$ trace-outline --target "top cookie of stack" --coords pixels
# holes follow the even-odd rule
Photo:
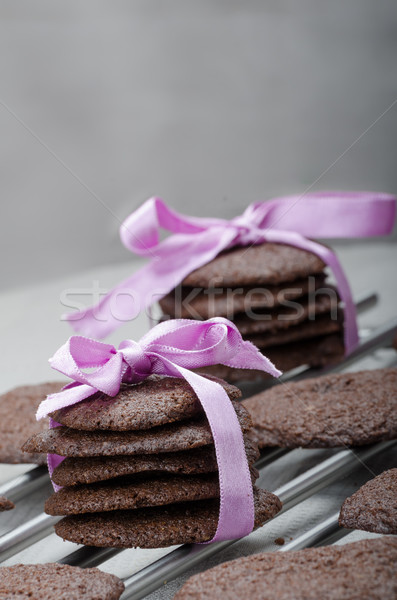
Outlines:
[[[279,368],[285,371],[300,365],[322,366],[340,358],[344,351],[342,334],[343,318],[336,289],[326,282],[325,265],[321,259],[310,252],[282,244],[265,243],[249,247],[236,248],[222,253],[213,260],[189,274],[180,285],[159,301],[164,318],[182,318],[205,319],[216,316],[227,317],[236,324],[244,339],[252,341]],[[242,370],[217,365],[204,370],[232,381],[262,377],[267,375],[258,371]]]
[[[209,425],[197,396],[185,380],[172,377],[151,376],[140,384],[123,384],[114,398],[98,393],[86,400],[72,406],[56,411],[50,416],[62,425],[33,437],[24,445],[24,450],[53,453],[68,457],[53,471],[53,482],[64,487],[47,500],[45,511],[53,515],[68,515],[56,525],[56,532],[63,538],[86,545],[124,547],[159,547],[182,543],[202,542],[211,539],[216,531],[219,507],[219,486],[214,444]],[[239,403],[233,403],[243,435],[253,482],[258,476],[252,465],[259,455],[257,445],[251,438],[252,423],[248,413]],[[281,506],[279,500],[269,492],[254,488],[256,527],[278,512]],[[224,388],[232,401],[240,396],[239,389],[217,379]]]

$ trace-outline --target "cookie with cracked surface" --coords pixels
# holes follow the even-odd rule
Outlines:
[[[310,252],[286,245],[268,242],[248,247],[237,247],[222,253],[210,262],[189,274],[182,282],[182,286],[207,288],[219,286],[231,287],[259,285],[263,284],[276,285],[286,282],[291,282],[323,271],[325,264],[320,258]]]
[[[276,345],[279,346],[322,336],[341,331],[343,326],[341,318],[334,319],[327,315],[321,315],[312,321],[307,320],[299,324],[274,333],[269,332],[246,335],[243,338],[249,341],[262,350]],[[288,352],[287,347],[285,352]]]
[[[186,582],[175,596],[175,600],[216,600],[220,597],[224,600],[239,600],[244,597],[253,600],[263,600],[276,598],[280,600],[316,600],[320,599],[333,600],[383,600],[395,598],[397,593],[397,584],[395,578],[395,566],[397,559],[397,539],[389,537],[365,540],[339,546],[329,546],[286,552],[263,553],[245,557],[221,564],[213,568],[193,576]]]
[[[176,504],[163,507],[156,507],[141,509],[68,516],[60,520],[55,526],[56,534],[65,539],[78,543],[92,546],[128,548],[132,547],[151,548],[157,548],[186,543],[196,543],[208,541],[214,536],[217,527],[219,510],[219,500],[214,499]],[[281,503],[277,496],[265,490],[254,488],[255,516],[255,528],[259,527],[281,510]]]
[[[231,319],[241,313],[245,313],[249,310],[280,310],[283,304],[302,298],[310,292],[314,292],[320,288],[333,288],[325,283],[326,276],[322,272],[309,278],[303,279],[297,279],[292,282],[275,285],[255,284],[251,286],[234,285],[226,288],[222,287],[205,289],[198,287],[191,288],[178,286],[158,301],[164,317],[173,318],[207,319],[217,316],[221,316]]]
[[[251,415],[260,448],[269,446],[319,448],[363,445],[397,438],[397,369],[380,369],[353,373],[334,374],[273,387],[242,402]]]
[[[328,285],[329,293],[322,291],[317,293],[313,300],[306,297],[291,301],[288,297],[288,304],[269,310],[264,309],[258,310],[251,309],[250,314],[237,314],[233,320],[240,332],[243,336],[264,333],[274,334],[284,330],[288,329],[308,320],[315,322],[319,315],[328,315],[335,319],[337,318],[338,297],[335,289]]]
[[[12,464],[27,463],[46,464],[46,458],[45,454],[32,453],[28,454],[21,451],[21,447],[27,438],[48,428],[48,420],[36,421],[35,414],[41,401],[45,399],[47,395],[59,391],[63,387],[64,383],[56,381],[34,385],[28,385],[17,387],[5,393],[0,396],[0,462]]]
[[[145,455],[95,457],[79,458],[66,458],[53,472],[52,479],[58,486],[69,486],[82,483],[87,484],[117,477],[146,472],[184,474],[184,475],[214,472],[218,469],[216,460],[215,449],[212,445],[185,451]],[[258,446],[249,433],[244,436],[245,447],[248,463],[253,464],[259,457]]]
[[[24,444],[23,449],[29,452],[44,452],[73,457],[106,456],[144,454],[155,454],[165,452],[173,452],[205,446],[213,443],[212,434],[206,417],[201,419],[169,424],[146,430],[124,431],[83,431],[62,426],[51,429],[32,437]],[[240,403],[232,402],[243,433],[247,432],[253,425],[248,413]]]
[[[285,372],[302,365],[306,365],[314,367],[320,367],[338,362],[344,356],[344,343],[341,335],[334,333],[310,339],[292,342],[287,345],[280,345],[268,347],[263,352],[276,367]],[[220,377],[232,383],[247,381],[253,381],[267,379],[272,377],[265,372],[259,370],[241,369],[237,369],[223,365],[215,365],[198,369],[196,370],[201,374],[206,373]]]
[[[135,509],[146,507],[159,506],[183,502],[219,498],[219,480],[217,472],[203,475],[169,476],[155,476],[144,478],[123,478],[85,485],[85,484],[69,487],[65,487],[50,496],[45,503],[45,512],[53,516],[102,512]],[[257,477],[256,470],[250,474],[254,483]]]
[[[345,500],[341,508],[339,519],[339,524],[343,527],[350,529],[358,529],[366,531],[384,534],[397,534],[397,467],[386,471],[366,483],[356,492],[351,496]]]
[[[0,599],[9,600],[13,598],[20,600],[93,600],[118,600],[124,590],[124,585],[120,579],[113,575],[104,572],[96,568],[83,568],[53,563],[28,565],[20,564],[0,568]]]
[[[171,377],[151,376],[141,383],[137,384],[122,384],[117,396],[111,397],[99,392],[76,404],[53,412],[51,416],[55,421],[71,428],[90,431],[98,430],[126,431],[147,429],[161,425],[196,417],[204,412],[195,393],[187,381],[181,378]],[[242,393],[235,387],[217,378],[211,378],[223,387],[231,399],[238,399]]]

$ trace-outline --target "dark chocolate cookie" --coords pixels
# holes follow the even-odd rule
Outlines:
[[[338,319],[338,298],[335,291],[330,289],[332,295],[322,292],[310,301],[305,297],[298,300],[290,301],[288,305],[278,307],[277,309],[267,310],[253,310],[248,314],[240,314],[235,316],[234,322],[243,336],[258,334],[277,334],[287,329],[294,328],[301,323],[309,321],[316,323],[320,315],[326,315],[334,320]]]
[[[253,600],[320,600],[383,600],[395,598],[397,593],[397,585],[395,577],[395,566],[397,559],[397,539],[387,537],[379,539],[365,540],[340,546],[329,546],[286,552],[264,553],[240,558],[220,565],[191,577],[183,586],[175,596],[175,600],[239,600],[244,597]]]
[[[335,374],[277,386],[245,400],[243,404],[251,414],[260,447],[277,446],[292,448],[301,447],[313,448],[362,445],[397,438],[397,398],[396,394],[397,378],[397,369],[381,369],[354,373]]]
[[[293,342],[306,340],[341,331],[343,325],[340,319],[333,319],[326,315],[319,315],[315,321],[308,320],[287,329],[281,330],[276,333],[260,333],[253,335],[246,335],[245,339],[251,342],[262,350],[277,345],[289,344]]]
[[[158,301],[163,313],[166,317],[177,318],[207,319],[217,316],[221,316],[231,319],[239,313],[245,313],[250,310],[272,309],[276,310],[282,305],[305,296],[309,291],[313,292],[322,287],[332,288],[325,283],[325,274],[312,275],[312,279],[298,279],[288,284],[271,285],[259,284],[250,287],[244,286],[221,287],[208,289],[184,287],[179,286]]]
[[[176,504],[162,507],[68,516],[62,519],[55,526],[56,533],[63,538],[81,544],[100,547],[127,547],[156,548],[185,543],[197,543],[210,540],[214,535],[217,527],[219,508],[219,500],[205,500]],[[263,523],[277,514],[281,508],[281,502],[277,497],[265,490],[254,488],[255,512],[255,527],[260,527]]]
[[[138,481],[132,481],[127,478],[70,487],[64,487],[59,491],[52,494],[45,504],[45,513],[55,516],[113,511],[165,505],[189,501],[201,500],[219,497],[219,481],[217,473],[203,475],[171,476],[155,476]]]
[[[397,468],[383,472],[383,473],[369,481],[350,497],[345,500],[341,508],[339,520],[339,524],[344,527],[351,529],[358,529],[377,533],[388,534],[397,534]]]
[[[194,271],[183,280],[182,285],[186,286],[207,288],[219,286],[226,286],[230,287],[266,284],[277,285],[281,283],[294,281],[301,278],[305,278],[309,275],[320,273],[325,268],[325,264],[315,255],[307,251],[283,244],[264,243],[248,247],[238,247],[223,253],[210,262]]]
[[[23,449],[29,452],[45,452],[74,457],[130,455],[137,454],[155,454],[163,452],[173,452],[205,446],[214,443],[207,419],[202,419],[164,425],[147,430],[129,431],[81,431],[63,426],[52,429],[36,435],[31,438],[24,444]],[[233,402],[243,433],[248,431],[253,424],[246,410],[239,403]]]
[[[187,475],[212,472],[217,471],[217,465],[214,446],[210,445],[188,451],[145,455],[116,456],[77,458],[66,458],[53,472],[52,479],[57,485],[68,486],[82,483],[86,484],[110,479],[115,477],[147,472],[164,472]],[[253,464],[259,456],[257,443],[250,438],[250,434],[246,434],[244,438],[248,464]]]
[[[64,386],[63,382],[50,382],[36,385],[28,385],[15,388],[0,396],[0,462],[13,464],[20,463],[27,463],[46,464],[46,455],[36,453],[30,454],[22,452],[21,447],[28,437],[48,428],[48,420],[37,421],[35,415],[37,409],[41,401],[49,394],[57,392]]]
[[[118,600],[124,589],[124,584],[115,576],[104,572],[96,568],[82,568],[54,563],[29,565],[19,564],[12,566],[0,567],[0,600],[7,600],[15,599],[22,600]]]
[[[128,431],[146,429],[161,425],[191,418],[203,413],[203,409],[194,391],[183,378],[153,376],[138,384],[132,385],[122,384],[119,393],[114,397],[110,397],[100,392],[83,401],[72,406],[55,411],[51,416],[58,422],[71,428],[90,431],[99,430]],[[211,378],[222,385],[232,400],[241,397],[241,392],[236,387],[216,378]]]
[[[269,358],[274,365],[282,371],[285,372],[302,365],[307,365],[313,367],[320,367],[338,362],[344,356],[344,343],[341,334],[329,334],[323,336],[282,345],[272,346],[263,350],[263,354]],[[231,382],[251,381],[267,379],[271,377],[268,373],[259,370],[241,369],[236,369],[223,365],[215,365],[208,367],[197,369],[198,373],[215,375]]]

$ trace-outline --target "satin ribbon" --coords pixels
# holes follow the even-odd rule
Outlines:
[[[188,217],[172,210],[160,198],[151,198],[125,220],[120,229],[121,240],[126,247],[136,254],[150,258],[150,262],[114,288],[94,307],[64,315],[75,331],[98,338],[104,338],[126,321],[131,320],[178,285],[191,272],[215,258],[221,251],[238,245],[245,246],[265,242],[272,242],[286,244],[311,252],[319,256],[332,271],[336,281],[340,297],[344,304],[345,323],[344,332],[346,353],[350,353],[357,345],[358,339],[355,307],[349,285],[340,263],[334,252],[309,238],[354,238],[386,235],[392,231],[395,215],[396,196],[373,192],[325,192],[296,196],[279,197],[270,201],[251,204],[242,215],[228,221],[223,219]],[[173,235],[160,242],[160,229],[168,231]]]
[[[281,374],[267,358],[251,343],[243,340],[236,326],[224,318],[214,318],[207,321],[171,320],[157,325],[138,342],[130,340],[122,341],[117,351],[114,346],[79,336],[73,336],[58,350],[50,361],[51,367],[75,380],[60,392],[49,396],[40,404],[36,415],[39,420],[56,410],[78,403],[99,391],[113,397],[118,393],[121,383],[139,383],[152,374],[180,377],[184,378],[194,390],[206,414],[213,436],[219,473],[220,507],[217,529],[212,542],[242,537],[252,531],[254,524],[254,507],[251,478],[241,429],[233,406],[223,387],[218,383],[189,370],[218,363],[237,368],[261,369],[276,377]],[[64,458],[56,455],[48,455],[49,474]],[[50,426],[56,426],[60,424],[50,420]],[[85,369],[96,369],[87,373]]]

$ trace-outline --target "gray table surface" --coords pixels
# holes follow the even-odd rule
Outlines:
[[[58,378],[46,361],[71,333],[69,326],[58,318],[63,311],[60,301],[62,290],[90,286],[92,281],[98,281],[101,286],[108,287],[126,277],[137,265],[133,261],[109,268],[93,270],[60,280],[7,292],[0,294],[0,306],[3,316],[1,327],[3,348],[1,364],[0,393],[14,386]],[[353,473],[321,491],[280,516],[246,538],[236,543],[201,565],[200,569],[207,568],[225,560],[254,552],[278,549],[273,540],[282,536],[287,542],[340,508],[342,500],[374,474],[397,464],[396,454],[390,452],[363,465],[358,463]],[[360,317],[360,328],[365,331],[385,322],[396,315],[395,301],[397,289],[395,274],[396,245],[382,242],[360,243],[339,247],[338,251],[356,295],[374,288],[380,295],[379,303]],[[331,451],[296,450],[265,468],[258,485],[273,490],[318,461],[322,457],[329,455]],[[76,549],[76,545],[63,541],[53,534],[1,564],[32,563],[55,561]],[[171,550],[149,550],[131,549],[100,565],[103,569],[125,578]],[[3,534],[42,511],[44,501],[51,491],[50,483],[21,501],[14,511],[0,514],[0,534]],[[133,323],[126,324],[108,339],[115,344],[127,337],[138,339],[148,328],[146,316],[141,314]],[[395,364],[396,356],[394,350],[382,350],[356,364],[353,369],[376,367]],[[152,594],[149,598],[170,598],[190,573],[169,584]],[[29,468],[22,465],[0,465],[0,483],[13,477]],[[352,537],[363,535],[357,532]]]

